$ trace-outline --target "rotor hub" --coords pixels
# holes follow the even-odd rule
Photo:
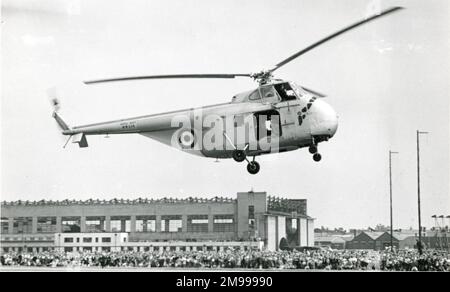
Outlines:
[[[268,83],[272,80],[273,76],[272,71],[270,70],[265,70],[255,73],[251,73],[250,76],[252,78],[256,81],[261,85],[267,84]]]

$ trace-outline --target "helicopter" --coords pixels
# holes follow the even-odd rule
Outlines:
[[[65,149],[70,139],[81,147],[88,147],[86,135],[128,134],[136,133],[191,154],[218,160],[231,158],[238,162],[247,161],[247,171],[251,174],[257,174],[260,169],[259,163],[255,160],[256,156],[278,152],[285,152],[307,147],[317,163],[322,157],[318,150],[318,144],[330,140],[335,134],[338,127],[338,117],[334,109],[327,103],[323,101],[324,94],[291,81],[274,78],[273,73],[283,66],[318,46],[344,33],[369,22],[404,8],[396,6],[385,10],[352,24],[316,42],[285,59],[269,69],[255,73],[241,74],[189,74],[155,75],[113,78],[84,81],[86,85],[111,82],[151,79],[224,78],[229,79],[240,77],[251,78],[258,83],[258,87],[235,95],[230,102],[129,118],[72,127],[68,126],[58,113],[59,101],[54,97],[53,102],[54,108],[53,115],[63,134],[69,136],[64,146]]]

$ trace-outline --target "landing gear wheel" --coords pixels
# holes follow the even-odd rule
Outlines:
[[[249,164],[248,162],[247,169],[250,174],[257,174],[259,172],[260,168],[260,167],[259,163],[255,161],[251,161]]]
[[[234,150],[232,155],[233,159],[237,162],[241,162],[245,160],[246,159],[246,155],[244,151],[242,150]]]
[[[309,147],[309,151],[312,155],[313,154],[317,153],[318,149],[316,145],[312,145]]]
[[[321,154],[317,153],[316,152],[313,156],[313,160],[317,162],[319,162],[321,159]]]

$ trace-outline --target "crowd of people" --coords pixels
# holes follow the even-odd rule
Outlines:
[[[225,251],[182,251],[148,252],[125,251],[117,252],[64,252],[52,251],[37,253],[18,253],[12,252],[3,254],[0,259],[2,266],[28,266],[67,267],[71,268],[80,267],[128,267],[153,268],[209,268],[213,269],[224,268],[231,269],[235,268],[248,269],[291,269],[314,270],[366,270],[409,271],[450,271],[450,259],[448,253],[433,251],[426,251],[420,256],[416,250],[402,250],[395,253],[387,251],[382,252],[363,250],[338,250],[290,251],[278,251],[234,250],[230,249]]]
[[[396,253],[388,252],[381,253],[380,266],[381,270],[394,271],[450,271],[450,258],[448,253],[436,250],[430,250],[423,252],[421,256],[416,250],[407,249],[405,250],[400,250]]]

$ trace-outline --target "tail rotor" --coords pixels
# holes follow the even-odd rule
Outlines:
[[[53,107],[54,111],[54,112],[58,112],[60,108],[60,101],[59,101],[57,92],[56,87],[52,87],[47,90],[47,94]]]
[[[64,135],[68,135],[64,132],[70,130],[70,128],[59,115],[58,112],[59,111],[61,106],[58,98],[57,91],[55,87],[54,87],[47,89],[47,93],[50,100],[51,104],[53,107],[53,112],[52,116],[55,120],[57,124],[59,129],[62,133]],[[72,136],[71,134],[63,146],[64,149]]]

